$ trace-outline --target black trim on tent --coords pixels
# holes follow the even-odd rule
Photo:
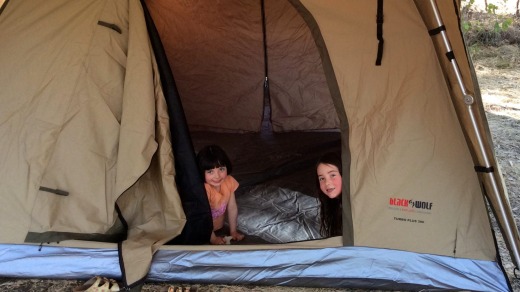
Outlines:
[[[58,242],[68,240],[96,241],[105,242],[111,242],[115,243],[124,240],[126,237],[126,230],[122,230],[122,225],[119,221],[115,221],[117,222],[105,234],[97,233],[86,233],[64,232],[53,231],[41,232],[27,232],[24,242],[29,243]]]
[[[58,242],[68,240],[98,241],[103,242],[112,242],[117,243],[127,239],[128,231],[128,225],[126,221],[123,217],[119,206],[115,202],[115,209],[118,215],[117,219],[113,225],[104,233],[85,233],[63,232],[54,231],[40,232],[27,232],[24,242],[36,243],[49,242]]]
[[[506,281],[509,291],[513,291],[509,277],[504,267],[501,256],[500,255],[500,251],[497,239],[495,230],[491,227],[491,232],[495,245],[496,257],[496,261],[502,272]],[[517,267],[516,266],[513,270],[513,275],[514,273],[515,278],[518,278],[516,274]],[[492,225],[491,219],[490,221],[490,225]],[[493,213],[495,217],[495,213],[493,211]]]
[[[11,0],[5,0],[5,1],[1,7],[0,5],[0,16],[9,2]]]
[[[121,271],[122,275],[122,277],[121,279],[123,283],[123,286],[126,287],[128,286],[126,279],[126,271],[122,254],[122,242],[118,242],[117,244],[118,250],[118,258]]]
[[[320,56],[327,83],[336,112],[340,121],[341,141],[341,156],[343,169],[349,169],[351,162],[351,155],[349,147],[349,135],[348,137],[349,127],[348,120],[339,87],[334,70],[323,36],[316,21],[312,15],[299,0],[288,0],[302,17],[308,26],[314,39],[318,51]],[[354,246],[354,238],[353,223],[350,193],[350,176],[343,176],[343,185],[344,191],[342,192],[343,220],[343,244],[347,246]]]
[[[383,24],[384,20],[383,7],[383,0],[378,0],[377,5],[377,14],[376,18],[377,28],[377,32],[378,46],[377,57],[375,65],[377,66],[381,66],[381,62],[382,60],[384,43],[383,34]]]
[[[180,196],[187,221],[182,233],[168,244],[208,244],[213,227],[210,208],[202,178],[200,176],[196,162],[194,149],[181,102],[172,72],[169,64],[160,38],[144,0],[141,0],[150,39],[154,52],[157,63],[163,91],[168,109],[171,139],[174,156],[175,168],[176,172],[175,179],[178,191]]]
[[[118,250],[118,257],[122,278],[121,276],[122,287],[120,287],[120,291],[140,291],[146,280],[146,276],[135,282],[130,285],[128,284],[126,275],[126,271],[124,263],[122,248],[122,242],[118,242],[117,246]]]
[[[502,272],[507,284],[509,291],[513,291],[509,277],[504,267],[500,253],[500,251],[498,243],[496,236],[496,232],[494,228],[491,228],[491,234],[493,238],[495,249],[496,256],[495,259]],[[485,188],[483,184],[481,182],[481,187],[484,193],[482,197],[483,201],[486,206],[492,206],[492,205],[487,194],[485,194]],[[491,207],[490,209],[492,213],[494,218],[497,218],[497,214],[494,208]],[[492,217],[488,215],[488,221],[490,226],[493,226],[493,222]],[[501,234],[504,234],[502,228],[499,224],[499,230]],[[513,271],[514,271],[518,268],[516,266]]]
[[[123,241],[127,239],[128,229],[128,224],[123,216],[123,215],[120,208],[116,202],[115,204],[115,209],[118,215],[118,217],[120,221],[123,226],[125,232]]]

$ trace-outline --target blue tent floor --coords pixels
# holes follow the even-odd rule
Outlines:
[[[273,249],[237,250],[231,253],[226,250],[186,249],[188,248],[160,250],[155,254],[147,280],[164,283],[173,282],[204,285],[215,283],[234,285],[249,285],[297,287],[327,287],[335,289],[349,288],[398,290],[402,289],[435,291],[440,290],[494,291],[508,291],[507,278],[502,272],[498,264],[490,261],[473,260],[384,249],[357,247],[343,247],[305,248],[301,246],[288,249]],[[77,280],[86,280],[95,275],[101,275],[115,279],[121,278],[116,248],[77,248],[61,246],[9,245],[0,244],[0,275],[11,278],[69,279],[78,284]],[[4,289],[7,284],[0,282],[0,291],[16,291],[15,287]],[[37,283],[32,279],[27,285]],[[46,291],[62,291],[53,288]]]

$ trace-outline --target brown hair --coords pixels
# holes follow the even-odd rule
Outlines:
[[[227,173],[230,174],[232,170],[232,165],[225,151],[220,147],[216,145],[208,145],[201,149],[198,153],[196,158],[199,171],[202,179],[204,180],[204,174],[206,170],[208,170],[224,166],[227,168]]]
[[[340,236],[342,235],[342,198],[341,193],[337,198],[332,199],[327,196],[320,190],[318,177],[316,181],[318,189],[318,198],[320,202],[320,221],[321,225],[320,230],[321,235],[325,237]],[[337,167],[342,176],[342,168],[341,157],[337,153],[329,152],[320,157],[316,164],[316,170],[319,164],[324,164],[333,165]]]

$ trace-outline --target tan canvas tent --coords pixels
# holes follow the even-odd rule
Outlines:
[[[0,226],[1,257],[0,274],[7,276],[85,278],[98,274],[119,278],[127,288],[137,290],[144,280],[235,283],[400,289],[433,289],[506,291],[510,288],[498,257],[486,206],[486,200],[495,213],[516,267],[519,261],[519,239],[493,149],[476,79],[459,28],[459,1],[360,1],[277,0],[249,1],[96,0],[80,1],[53,0],[41,1],[5,1],[0,11],[0,183],[1,187]],[[237,161],[246,151],[263,161],[245,160],[243,166],[259,165],[253,174],[268,173],[263,164],[268,160],[294,162],[292,167],[312,169],[313,165],[299,162],[327,149],[321,143],[304,149],[303,142],[323,142],[330,132],[339,137],[343,163],[343,236],[302,242],[217,247],[206,245],[212,228],[209,207],[194,161],[196,151],[204,142],[228,143],[220,137],[240,137],[226,148]],[[262,130],[267,121],[270,137],[290,135],[291,153],[254,152],[246,142]],[[43,261],[64,261],[52,269],[35,266],[35,254]],[[286,163],[276,169],[289,169]]]

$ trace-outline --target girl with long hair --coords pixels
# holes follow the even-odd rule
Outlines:
[[[323,155],[318,161],[316,167],[317,173],[318,197],[321,204],[320,211],[321,215],[320,217],[321,225],[320,232],[323,237],[342,236],[342,165],[340,155],[331,152]]]

